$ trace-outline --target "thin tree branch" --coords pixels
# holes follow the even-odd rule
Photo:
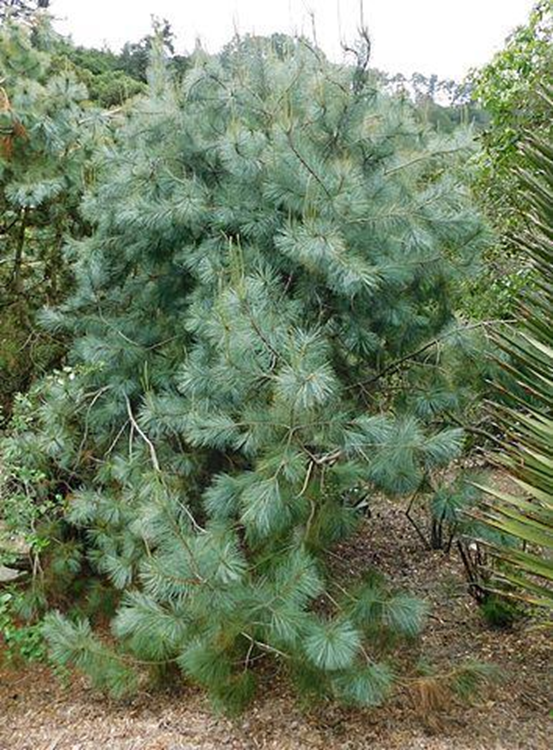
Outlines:
[[[502,325],[517,322],[513,320],[498,320],[483,321],[450,331],[428,342],[416,350],[391,363],[372,377],[348,386],[348,390],[373,383],[380,379],[384,376],[399,371],[404,363],[418,356],[433,347],[438,345],[443,341],[453,335],[464,332],[484,327],[489,327],[495,325]]]
[[[131,423],[138,433],[149,447],[152,463],[156,472],[161,473],[161,470],[154,445],[138,424],[133,414],[130,402],[127,396],[125,396],[127,411]]]

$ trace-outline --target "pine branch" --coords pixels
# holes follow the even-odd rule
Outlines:
[[[320,186],[323,190],[331,203],[333,199],[322,179],[315,171],[295,146],[292,136],[292,131],[288,130],[286,133],[288,142],[292,151],[305,168]]]
[[[447,156],[462,152],[466,152],[466,146],[462,146],[451,149],[445,149],[431,152],[427,154],[423,154],[409,161],[390,168],[384,171],[384,175],[388,176],[404,169],[412,166],[421,162],[441,156]]]
[[[511,320],[491,320],[487,321],[483,321],[450,331],[428,342],[416,350],[408,354],[393,362],[375,375],[369,378],[348,386],[348,390],[372,384],[386,375],[392,374],[400,370],[405,363],[410,361],[426,351],[438,345],[443,341],[452,336],[460,333],[481,328],[485,328],[515,322]]]
[[[483,437],[500,446],[504,444],[502,442],[498,437],[487,431],[477,426],[471,425],[466,424],[455,415],[450,412],[446,412],[447,417],[460,426],[465,431]]]
[[[139,435],[145,441],[148,446],[150,453],[152,463],[156,472],[161,473],[161,470],[154,445],[138,424],[134,417],[129,399],[125,395],[125,400],[129,419]]]

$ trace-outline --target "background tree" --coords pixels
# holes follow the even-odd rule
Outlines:
[[[152,33],[147,35],[137,42],[126,42],[118,56],[118,66],[124,73],[133,78],[146,82],[150,56],[154,43],[158,45],[167,59],[169,67],[176,73],[182,74],[187,67],[187,57],[176,54],[174,44],[175,36],[170,23],[167,19],[152,18]]]
[[[188,66],[188,57],[175,53],[174,34],[168,21],[154,19],[152,32],[137,42],[125,44],[119,53],[108,49],[90,49],[72,44],[70,40],[59,39],[57,59],[54,65],[64,69],[69,65],[75,76],[86,85],[90,98],[100,106],[108,108],[121,106],[128,100],[140,93],[144,93],[146,89],[148,63],[154,41],[160,45],[168,67],[176,77],[182,76]]]
[[[0,21],[4,21],[8,18],[15,20],[21,18],[27,18],[33,15],[38,9],[47,9],[50,4],[50,0],[0,0]]]
[[[86,89],[69,73],[52,71],[56,39],[45,21],[31,27],[6,23],[0,31],[0,222],[0,375],[2,404],[8,412],[14,391],[27,388],[33,375],[50,367],[62,350],[55,338],[37,329],[35,315],[43,304],[57,304],[68,291],[68,265],[61,251],[68,236],[81,236],[86,230],[86,224],[78,213],[83,188],[93,180],[94,169],[91,160],[93,145],[101,136],[103,125],[100,115],[88,105]]]
[[[476,102],[473,93],[473,84],[469,81],[458,82],[452,79],[441,79],[436,75],[427,76],[417,72],[408,77],[401,74],[391,74],[381,71],[375,71],[378,78],[389,91],[409,97],[415,104],[420,115],[426,123],[430,124],[441,132],[450,133],[461,125],[473,125],[476,131],[482,130],[488,122],[489,118],[480,104]]]
[[[467,294],[468,308],[476,315],[486,316],[511,315],[516,307],[517,294],[528,282],[529,268],[526,255],[519,253],[519,245],[511,238],[526,227],[531,208],[519,188],[517,170],[523,163],[519,146],[529,133],[549,139],[551,135],[551,102],[541,94],[541,85],[550,79],[553,68],[553,6],[550,0],[540,0],[533,8],[528,23],[515,30],[508,38],[504,47],[488,65],[472,73],[471,78],[475,97],[489,116],[489,124],[481,138],[482,150],[475,164],[474,179],[474,190],[497,231],[499,241],[486,257],[486,265],[479,281]]]
[[[121,53],[116,53],[108,49],[91,49],[79,46],[74,46],[69,40],[61,38],[56,46],[55,57],[53,61],[53,69],[63,71],[71,71],[76,78],[86,86],[90,100],[99,106],[105,108],[121,107],[130,99],[146,91],[145,83],[140,76],[135,77],[124,70]]]
[[[522,161],[519,145],[530,131],[537,136],[541,133],[550,134],[551,120],[550,102],[541,94],[541,87],[549,78],[553,67],[553,8],[551,0],[540,0],[534,7],[526,24],[516,29],[507,39],[504,49],[497,53],[490,63],[472,74],[474,94],[490,117],[490,123],[482,139],[484,148],[480,163],[480,187],[484,188],[497,224],[504,236],[522,224],[528,207],[519,193],[516,172]]]

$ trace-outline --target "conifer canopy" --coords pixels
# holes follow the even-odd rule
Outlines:
[[[86,670],[98,685],[120,695],[137,686],[136,666],[176,663],[186,676],[207,687],[216,703],[237,708],[252,694],[256,661],[262,657],[279,659],[302,690],[319,690],[350,703],[373,705],[388,695],[394,681],[381,636],[414,637],[424,623],[425,606],[415,597],[392,590],[377,576],[365,576],[354,585],[333,576],[326,550],[355,530],[358,492],[399,496],[416,491],[430,472],[449,463],[462,448],[463,435],[446,417],[462,408],[467,389],[466,362],[474,354],[452,309],[451,284],[471,270],[488,234],[458,177],[471,149],[470,132],[438,137],[417,122],[408,102],[384,93],[356,69],[334,65],[306,42],[245,39],[214,58],[198,52],[181,85],[169,78],[158,60],[150,72],[150,95],[135,106],[115,145],[103,154],[99,184],[86,198],[83,210],[95,231],[68,249],[76,263],[76,291],[63,306],[44,315],[47,325],[71,333],[73,371],[45,383],[35,426],[9,448],[69,490],[62,511],[62,543],[78,541],[82,565],[120,592],[111,628],[118,646],[109,648],[86,621],[50,615],[48,633],[57,658]]]

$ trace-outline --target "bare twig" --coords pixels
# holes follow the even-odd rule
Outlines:
[[[134,428],[149,447],[152,463],[156,472],[162,473],[157,456],[155,448],[152,442],[138,424],[133,414],[130,402],[126,395],[125,398],[129,419]]]

